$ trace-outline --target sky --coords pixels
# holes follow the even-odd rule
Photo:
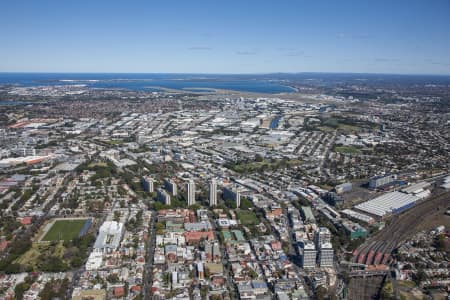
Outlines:
[[[341,72],[364,73],[427,74],[450,74],[450,0],[291,0],[238,0],[165,0],[161,1],[145,0],[88,0],[67,1],[33,0],[1,0],[0,5],[0,72],[126,72],[149,73],[260,73],[283,72]]]

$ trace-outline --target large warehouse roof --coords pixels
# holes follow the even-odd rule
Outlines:
[[[357,205],[354,207],[360,210],[378,216],[382,217],[389,213],[395,211],[412,204],[420,199],[415,196],[399,192],[391,192],[370,200]]]
[[[410,194],[412,193],[415,194],[419,192],[423,191],[423,189],[431,185],[430,184],[429,182],[422,181],[424,182],[418,182],[420,183],[413,184],[401,190],[404,192]]]

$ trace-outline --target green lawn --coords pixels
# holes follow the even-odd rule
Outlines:
[[[335,151],[341,153],[352,153],[352,154],[356,153],[360,153],[360,150],[358,148],[350,146],[337,146],[336,148],[335,146]]]
[[[414,288],[416,286],[415,282],[411,281],[403,280],[399,280],[398,283],[401,286],[410,288]]]
[[[255,161],[244,163],[231,164],[231,165],[227,166],[234,171],[239,173],[243,173],[262,172],[266,170],[275,170],[282,169],[299,165],[301,162],[300,160],[290,159],[292,160],[286,159],[282,159],[280,160],[273,160],[275,161],[268,160],[258,161],[260,162]]]
[[[85,219],[78,219],[76,220],[56,220],[50,229],[46,234],[42,240],[43,241],[56,241],[61,240],[68,241],[78,237],[80,232],[87,220]]]
[[[251,211],[242,211],[242,210],[237,212],[237,215],[242,225],[246,226],[249,225],[256,225],[260,223],[261,223],[258,219],[255,213]]]

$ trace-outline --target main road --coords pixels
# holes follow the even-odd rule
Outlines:
[[[155,231],[156,217],[156,211],[152,211],[149,229],[148,234],[147,253],[146,262],[144,268],[144,275],[143,298],[149,300],[151,299],[151,292],[153,277],[153,262],[156,243],[156,235]]]

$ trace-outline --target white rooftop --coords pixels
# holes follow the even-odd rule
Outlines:
[[[388,193],[368,201],[362,203],[355,206],[355,208],[368,213],[382,217],[389,213],[394,211],[409,204],[416,202],[420,198],[415,196],[395,191],[395,192]]]

